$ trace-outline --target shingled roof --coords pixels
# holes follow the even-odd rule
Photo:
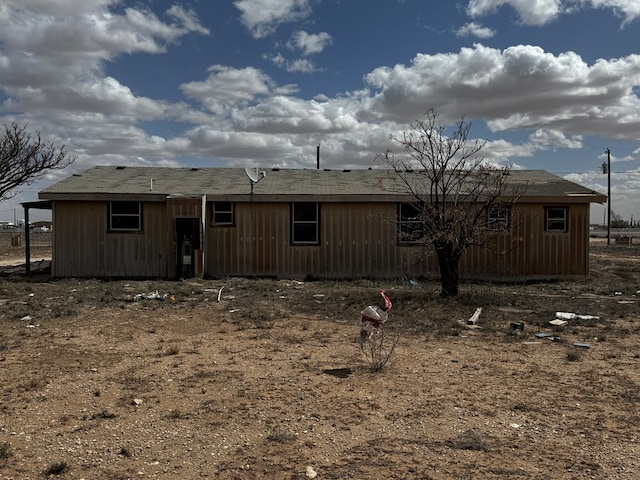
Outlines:
[[[184,168],[99,166],[71,176],[39,192],[39,198],[49,200],[98,199],[133,196],[159,200],[168,196],[206,196],[210,200],[228,199],[232,201],[247,200],[251,192],[251,183],[243,168]],[[253,185],[253,197],[268,201],[309,199],[315,201],[373,199],[395,201],[399,196],[396,178],[392,171],[385,169],[320,170],[310,169],[274,169],[260,169],[266,175]],[[531,200],[542,197],[562,198],[579,202],[605,202],[607,197],[597,192],[542,170],[510,170],[508,182],[512,185],[526,186],[526,198]]]

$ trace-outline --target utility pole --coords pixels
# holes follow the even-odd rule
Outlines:
[[[607,245],[610,245],[611,241],[611,173],[610,162],[611,164],[610,149],[608,148],[606,149],[607,157],[607,163],[602,163],[602,169],[603,173],[607,173],[608,184],[607,197]]]

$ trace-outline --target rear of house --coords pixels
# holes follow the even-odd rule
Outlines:
[[[392,187],[393,173],[380,169],[341,170],[270,169],[252,181],[243,169],[220,168],[188,169],[121,167],[96,167],[62,181],[40,192],[40,198],[51,202],[54,228],[52,275],[56,277],[149,278],[176,278],[192,276],[253,276],[345,278],[437,277],[437,262],[426,246],[410,241],[403,231],[411,225],[403,207],[414,199]],[[493,250],[470,248],[460,264],[463,278],[523,279],[581,276],[588,274],[588,231],[590,202],[604,202],[605,196],[543,171],[511,171],[510,182],[527,185],[526,192],[509,213],[510,231],[488,234]]]

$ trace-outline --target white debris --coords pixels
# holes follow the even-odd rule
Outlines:
[[[568,321],[559,319],[556,319],[549,322],[551,325],[558,326],[564,326],[568,324]]]
[[[318,474],[317,473],[311,466],[307,466],[306,469],[306,477],[311,479],[316,478]]]

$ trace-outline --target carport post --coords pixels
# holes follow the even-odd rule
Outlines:
[[[30,267],[30,239],[29,216],[29,208],[26,204],[24,207],[24,218],[25,240],[25,272],[28,277],[31,274]]]

